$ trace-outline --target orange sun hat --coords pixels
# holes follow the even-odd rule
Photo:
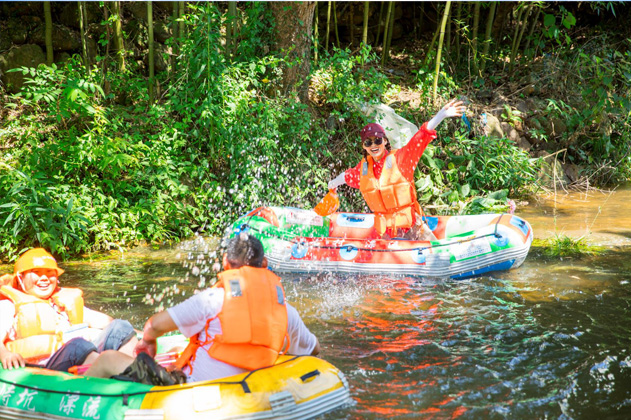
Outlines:
[[[43,248],[35,248],[26,252],[19,257],[15,264],[14,271],[14,276],[25,271],[38,268],[55,269],[58,277],[59,276],[64,273],[64,270],[58,267],[57,263],[54,257]]]

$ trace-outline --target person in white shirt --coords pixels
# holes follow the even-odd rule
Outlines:
[[[176,368],[181,369],[188,382],[218,379],[274,364],[277,356],[282,353],[297,355],[317,355],[320,351],[319,341],[307,328],[295,308],[285,301],[284,291],[277,276],[267,269],[267,260],[264,256],[263,246],[258,239],[244,232],[230,240],[223,258],[224,271],[218,275],[219,280],[216,285],[197,294],[183,302],[154,315],[145,324],[142,337],[135,349],[139,357],[135,360],[116,351],[104,352],[85,373],[89,376],[110,377],[123,372],[122,376],[129,376],[133,380],[144,380],[134,373],[140,364],[147,363],[147,356],[140,357],[142,352],[154,357],[156,353],[156,339],[166,333],[177,330],[190,339],[190,343],[176,363]],[[160,384],[148,379],[148,383]]]

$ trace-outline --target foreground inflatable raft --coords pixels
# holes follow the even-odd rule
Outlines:
[[[325,217],[320,216],[313,211],[283,207],[260,207],[237,219],[231,230],[231,236],[244,232],[254,235],[262,241],[271,269],[278,272],[328,272],[362,274],[396,274],[422,277],[464,279],[490,272],[507,270],[518,267],[524,262],[533,239],[533,231],[528,222],[517,216],[509,214],[492,214],[461,216],[427,216],[423,218],[438,239],[434,241],[413,241],[402,239],[380,240],[374,228],[374,218],[373,214],[338,213]]]
[[[350,401],[348,385],[343,373],[327,362],[311,356],[282,356],[275,366],[219,380],[160,387],[109,379],[91,378],[31,367],[9,370],[0,370],[0,419],[58,419],[141,420],[250,419],[308,419],[347,405]]]

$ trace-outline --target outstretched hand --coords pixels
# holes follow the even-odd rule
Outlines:
[[[431,130],[435,129],[442,121],[442,120],[446,118],[461,117],[466,111],[466,107],[463,102],[455,99],[449,102],[442,108],[438,112],[428,123],[427,128]]]
[[[460,117],[464,114],[467,106],[463,105],[463,101],[459,101],[455,99],[446,104],[439,112],[444,112],[445,118]]]

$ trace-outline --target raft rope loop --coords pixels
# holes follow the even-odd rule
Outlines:
[[[250,224],[251,219],[259,213],[257,212],[250,215],[248,221],[240,225],[240,230],[243,231],[246,227],[265,236],[279,239],[300,246],[307,246],[308,248],[327,249],[355,249],[359,251],[378,252],[405,252],[417,250],[422,251],[428,249],[436,248],[469,242],[482,238],[493,236],[500,239],[501,235],[497,231],[502,218],[506,213],[501,214],[495,224],[493,233],[473,237],[460,240],[456,240],[448,243],[444,243],[422,247],[417,247],[398,249],[379,249],[359,247],[352,245],[311,245],[305,241],[299,241],[294,238],[288,239],[283,236],[259,229]],[[330,239],[346,239],[344,238],[328,238]],[[408,240],[400,239],[400,241],[406,241]],[[328,239],[323,236],[322,239]]]

